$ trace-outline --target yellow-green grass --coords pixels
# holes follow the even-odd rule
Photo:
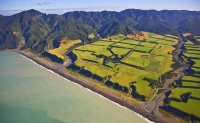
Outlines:
[[[114,67],[116,66],[115,63],[114,63],[110,61],[105,64],[113,68]]]
[[[184,33],[183,36],[185,37],[191,35],[191,33]]]
[[[158,55],[165,55],[169,52],[173,51],[174,49],[172,46],[159,44],[151,51],[151,54]]]
[[[75,63],[77,66],[84,67],[84,69],[91,71],[93,74],[96,74],[102,77],[105,77],[109,75],[113,75],[115,72],[116,68],[111,68],[103,66],[103,65],[90,62],[80,59],[79,58],[76,62],[75,60]]]
[[[170,97],[172,97],[180,99],[180,96],[185,93],[190,92],[191,92],[191,96],[200,98],[199,92],[200,94],[200,89],[190,88],[176,88],[174,89],[173,89],[171,94]]]
[[[88,38],[93,39],[95,37],[94,33],[92,33],[88,35]]]
[[[171,35],[169,34],[164,35],[167,37],[174,38],[178,39],[178,36]]]
[[[114,42],[105,41],[99,40],[101,41],[97,41],[91,44],[98,45],[109,46],[110,45],[114,43]]]
[[[166,54],[163,61],[161,62],[161,66],[159,70],[159,73],[163,74],[164,73],[168,71],[172,70],[174,69],[170,66],[173,64],[172,58],[173,59],[171,55]],[[156,56],[155,59],[157,58]]]
[[[120,42],[124,43],[133,44],[137,45],[136,44],[140,43],[140,41],[136,41],[131,39],[125,39],[121,41]]]
[[[188,39],[185,43],[185,45],[192,45],[194,44],[190,41]]]
[[[99,51],[94,53],[96,55],[100,55],[100,54],[108,57],[112,56],[112,53],[108,50],[105,48],[104,48],[100,50]]]
[[[139,76],[144,75],[150,74],[149,73],[149,72],[142,70],[141,70],[131,67],[123,65],[121,66],[120,67],[119,72],[115,75],[117,76],[112,77],[111,80],[112,82],[116,82],[123,86],[129,87],[131,82],[133,82],[137,80]]]
[[[131,49],[135,48],[136,45],[133,45],[121,43],[116,43],[110,46],[117,47],[130,48]]]
[[[158,35],[157,34],[149,32],[147,32],[148,36],[150,37],[154,35]]]
[[[200,55],[200,51],[196,50],[187,50],[187,53],[191,53],[198,54]]]
[[[161,39],[156,41],[160,44],[173,45],[177,44],[177,42],[175,41],[168,41],[164,39]]]
[[[200,105],[200,100],[190,99],[189,99],[187,103],[181,102],[171,101],[170,104],[171,106],[181,110],[187,113],[195,115],[195,116],[200,117],[200,109],[199,111],[200,107],[199,103]]]
[[[197,45],[187,45],[186,43],[185,47],[192,48],[193,48],[196,49],[194,48],[199,49],[200,47]]]
[[[161,62],[164,61],[165,57],[163,56],[156,56],[155,59],[156,60]]]
[[[112,49],[111,50],[115,53],[113,54],[118,54],[118,56],[124,55],[125,54],[129,52],[130,50],[131,49],[126,49],[122,48],[112,47]]]
[[[198,83],[191,82],[183,81],[182,82],[182,86],[185,86],[196,87],[200,86],[200,82]]]
[[[200,48],[196,47],[192,47],[186,46],[185,47],[189,53],[189,50],[193,50],[199,52],[200,52]]]
[[[92,56],[92,52],[82,51],[74,50],[73,52],[76,54],[78,58],[83,59],[94,61],[100,63],[98,64],[102,64],[103,60],[102,58],[100,59],[93,55]]]
[[[196,63],[192,66],[196,67],[200,67],[200,60],[198,59],[198,60],[196,59],[192,59],[193,63],[194,62]],[[199,59],[200,56],[198,57]]]
[[[64,39],[60,42],[60,46],[57,48],[50,50],[47,51],[47,52],[55,55],[60,58],[64,60],[66,60],[65,55],[65,54],[69,49],[71,47],[75,45],[76,44],[81,43],[81,40],[74,40]]]
[[[200,78],[192,76],[184,76],[182,79],[182,80],[187,81],[193,81],[200,82]]]
[[[134,84],[136,87],[136,91],[140,94],[145,96],[148,95],[149,91],[150,93],[151,87],[148,85],[151,84],[147,81],[143,80],[144,77],[149,75],[144,75],[146,76],[143,75],[139,77],[138,78],[136,82],[138,82]]]
[[[192,67],[192,70],[199,72],[200,71],[200,67]]]
[[[150,42],[158,42],[159,39],[149,37],[145,39],[145,41]]]
[[[138,52],[135,51],[129,56],[137,58],[141,58],[148,59],[148,56],[151,54],[147,53]],[[146,56],[146,57],[145,58],[145,56]]]
[[[112,68],[106,67],[102,65],[90,64],[86,64],[88,65],[85,65],[84,69],[91,71],[93,74],[96,74],[102,77],[105,77],[109,75],[113,75],[115,73],[116,69],[117,68]]]
[[[91,51],[95,53],[93,54],[100,55],[101,54],[109,57],[110,56],[113,54],[108,50],[107,51],[107,47],[111,44],[113,43],[111,42],[102,41],[98,41],[92,44],[89,44],[81,46],[75,49],[80,50]],[[96,44],[98,45],[95,45]]]
[[[164,40],[173,41],[174,42],[178,42],[178,39],[170,38],[171,37],[166,37],[162,39]]]
[[[187,53],[183,53],[184,55],[188,57],[192,57],[199,58],[200,56],[199,54],[188,53],[187,51]]]
[[[165,38],[165,36],[156,34],[149,36],[152,38],[157,38],[161,39]]]
[[[151,36],[146,39],[145,40],[145,41],[150,42],[151,41],[152,42],[156,42],[160,44],[173,45],[177,44],[178,40],[173,38],[168,37],[160,35],[155,34]]]
[[[143,45],[145,47],[151,47],[152,48],[156,46],[158,44],[146,42],[143,42],[139,45]]]
[[[125,48],[121,48],[113,47],[110,49],[115,53],[113,54],[118,54],[118,56],[120,56],[129,52],[131,50],[124,47],[127,47],[134,46],[141,42],[133,40],[126,39],[122,40],[125,36],[120,37],[119,35],[117,36],[111,36],[112,40],[111,42],[109,38],[109,37],[106,39],[82,46],[81,46],[72,52],[78,52],[77,54],[78,58],[75,62],[75,64],[85,69],[90,71],[94,74],[96,74],[102,77],[111,76],[111,77],[110,81],[115,82],[121,85],[122,86],[130,87],[130,83],[133,82],[138,81],[135,84],[138,93],[147,96],[149,100],[155,90],[150,87],[149,88],[149,83],[146,81],[142,80],[141,76],[149,76],[147,77],[153,79],[157,80],[159,76],[160,75],[156,73],[152,73],[152,71],[148,71],[142,70],[132,67],[121,64],[116,64],[112,62],[107,61],[106,65],[110,66],[111,67],[102,66],[103,58],[100,59],[96,58],[94,54],[99,55],[97,54],[102,54],[106,56],[112,56],[111,52],[106,48],[111,46],[110,45],[122,46]],[[150,60],[151,54],[148,53],[156,44],[148,42],[142,42],[141,45],[145,45],[145,47],[139,46],[135,49],[139,51],[139,52],[135,51],[131,54],[123,59],[123,62],[129,63],[130,64],[139,66],[146,67],[150,65]],[[168,70],[169,64],[173,62],[171,62],[169,56],[172,56],[171,55],[167,53],[172,51],[172,47],[168,45],[166,45],[158,44],[161,45],[160,49],[161,50],[156,52],[164,52],[161,56],[151,55],[154,57],[153,61],[160,61],[161,65],[160,67],[159,67],[158,64],[154,64],[160,68],[157,69],[156,67],[157,70],[162,68],[162,73],[167,72]],[[98,63],[87,61],[83,59],[87,59],[91,60],[99,62]],[[79,50],[88,50],[86,51],[81,51]],[[147,53],[140,52],[141,51],[143,51]],[[134,45],[129,45],[129,44],[133,44]],[[155,35],[157,34],[152,34]],[[105,41],[108,40],[110,41]],[[122,42],[124,43],[119,43]],[[148,94],[151,93],[150,95]]]
[[[138,58],[129,56],[128,58],[127,56],[127,58],[123,60],[123,62],[131,64],[138,66],[145,66],[149,65],[150,61],[147,59]]]
[[[149,37],[145,40],[148,41],[159,41],[160,42],[161,40],[162,44],[168,44],[173,45],[173,44],[178,42],[178,37],[170,35],[165,36],[157,34],[155,34],[151,33],[150,35],[149,33]]]
[[[106,49],[106,47],[104,46],[96,46],[89,44],[81,46],[80,46],[77,48],[75,49],[81,50],[92,51],[97,52],[103,49],[107,50]]]
[[[139,51],[146,52],[147,53],[151,50],[153,49],[149,47],[139,46],[134,50]]]
[[[101,39],[104,40],[115,41],[116,42],[120,41],[126,38],[126,36],[122,34],[118,34],[118,35],[109,36],[105,38]]]
[[[123,60],[123,62],[135,65],[140,66],[147,66],[149,63],[150,62],[148,58],[149,56],[149,54],[147,53],[133,52],[132,54]]]
[[[158,80],[158,79],[160,75],[161,74],[150,73],[152,74],[148,74],[148,76],[145,76],[151,79]]]

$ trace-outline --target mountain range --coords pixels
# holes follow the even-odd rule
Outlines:
[[[30,48],[33,52],[40,53],[46,50],[54,47],[53,42],[62,40],[63,38],[74,39],[80,39],[84,43],[88,43],[96,41],[104,37],[117,34],[125,34],[123,35],[132,34],[141,34],[140,31],[146,31],[161,34],[171,34],[176,35],[179,33],[184,33],[189,32],[195,35],[200,35],[200,12],[195,11],[177,10],[162,10],[164,11],[149,10],[129,9],[119,12],[110,11],[92,12],[76,11],[72,12],[68,12],[62,15],[52,14],[45,14],[35,10],[31,9],[11,16],[4,16],[0,15],[0,50],[17,48],[20,41],[23,39],[25,40],[25,44],[22,49]],[[92,39],[87,36],[91,34],[95,35]]]

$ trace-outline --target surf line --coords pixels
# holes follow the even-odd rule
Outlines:
[[[141,118],[150,123],[154,123],[155,122],[151,121],[142,115],[141,115],[138,113],[124,106],[120,105],[120,104],[113,101],[108,98],[104,97],[104,96],[89,89],[84,87],[81,85],[77,83],[70,80],[68,80],[68,79],[49,69],[48,69],[45,67],[41,65],[29,58],[24,55],[23,55],[19,53],[18,52],[19,55],[28,60],[41,67],[42,68],[43,68],[48,71],[58,76],[63,78],[64,79],[71,82],[76,85],[78,85],[78,86],[83,88],[90,92],[92,92],[92,93],[97,95],[102,98],[110,101],[116,105],[134,114]]]

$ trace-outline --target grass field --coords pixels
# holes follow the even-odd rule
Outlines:
[[[64,38],[65,39],[61,40],[60,45],[59,47],[51,50],[46,51],[48,52],[55,55],[60,58],[64,60],[66,60],[65,55],[65,54],[69,49],[71,47],[75,45],[76,44],[81,43],[81,40],[71,40]]]
[[[101,46],[97,45],[98,46],[94,45],[96,46],[89,44],[85,45],[84,45],[77,48],[75,49],[81,50],[90,51],[97,52],[103,49],[107,49],[106,48],[105,46]]]
[[[169,34],[164,35],[167,37],[178,39],[178,36],[171,35]]]
[[[115,53],[113,54],[117,54],[119,56],[123,55],[130,51],[130,49],[126,49],[122,48],[112,47],[112,49],[111,50]]]
[[[146,42],[143,42],[139,45],[145,46],[143,47],[148,47],[152,48],[156,46],[158,44]]]
[[[103,60],[102,58],[100,59],[93,55],[92,56],[92,52],[82,51],[75,50],[74,52],[79,58],[83,60],[83,59],[96,62],[100,64],[102,64]]]
[[[133,45],[121,43],[116,43],[110,46],[115,47],[120,47],[132,49],[137,45]]]
[[[93,39],[95,37],[94,33],[92,33],[88,35],[88,38]]]
[[[139,77],[138,78],[136,81],[136,83],[134,84],[136,87],[138,93],[144,95],[148,95],[149,93],[152,89],[149,85],[150,83],[148,81],[142,80],[145,78],[143,77],[150,76],[152,75],[148,74],[147,75],[143,75]]]
[[[160,75],[172,69],[170,66],[173,62],[172,61],[172,57],[171,53],[174,49],[170,44],[175,44],[174,37],[164,36],[152,33],[149,33],[149,38],[146,38],[146,42],[129,39],[128,40],[126,36],[120,35],[109,36],[99,41],[97,41],[91,44],[87,44],[79,47],[73,50],[73,53],[76,54],[78,59],[74,62],[76,65],[97,75],[103,77],[105,81],[108,80],[114,83],[118,83],[120,85],[124,87],[130,88],[130,83],[135,82],[134,85],[138,94],[145,96],[146,102],[153,96],[155,92],[155,88],[153,88],[147,80],[144,80],[144,77],[148,77],[150,79],[157,81]],[[153,43],[152,41],[157,41]],[[100,56],[100,58],[96,58]],[[166,40],[163,39],[166,38]]]
[[[191,33],[184,33],[183,36],[185,37],[191,35]]]
[[[200,116],[200,110],[197,109],[200,109],[200,104],[199,106],[200,100],[189,99],[187,103],[181,102],[172,101],[170,104],[170,105],[183,111],[187,113],[192,114],[196,116]]]
[[[151,51],[149,50],[152,50],[152,48],[150,47],[138,46],[136,49],[136,51],[139,51],[147,53]]]
[[[131,39],[126,39],[119,42],[126,43],[135,45],[139,43],[140,43],[140,41],[136,41]]]
[[[149,72],[142,70],[141,70],[127,66],[123,65],[120,66],[120,71],[115,75],[117,76],[112,77],[111,81],[119,83],[121,85],[126,86],[126,87],[130,85],[130,82],[133,82],[137,80],[139,76],[149,74]]]
[[[170,106],[174,107],[180,110],[189,114],[192,114],[198,117],[200,117],[200,110],[197,109],[200,109],[200,104],[199,106],[200,100],[200,75],[199,73],[195,73],[197,74],[185,76],[181,78],[181,87],[180,87],[173,89],[172,88],[172,92],[169,97],[172,98],[182,99],[181,96],[182,95],[187,93],[190,92],[191,94],[187,102],[183,102],[173,101],[170,102]],[[188,50],[183,54],[186,56],[191,59],[194,63],[194,64],[191,68],[197,72],[199,72],[200,70],[200,59],[197,58],[200,58],[200,50],[199,46],[194,45],[191,41],[187,41],[184,46]],[[191,34],[189,34],[184,34],[184,36],[187,36]]]
[[[106,46],[106,47],[116,42],[111,42],[105,41],[99,40],[101,41],[98,41],[91,44],[98,45]]]
[[[149,54],[148,53],[134,52],[132,54],[123,60],[123,62],[130,63],[128,64],[133,64],[139,66],[147,66],[149,63],[150,62],[148,58],[149,56]]]
[[[127,37],[121,34],[119,34],[117,35],[109,36],[105,38],[101,39],[104,40],[117,42],[122,40],[126,38]]]

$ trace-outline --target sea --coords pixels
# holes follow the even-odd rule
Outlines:
[[[66,79],[51,71],[37,64],[21,55],[17,53],[11,52],[0,52],[0,123],[145,123],[150,122],[142,116],[119,105],[106,98],[94,93],[87,89]]]

